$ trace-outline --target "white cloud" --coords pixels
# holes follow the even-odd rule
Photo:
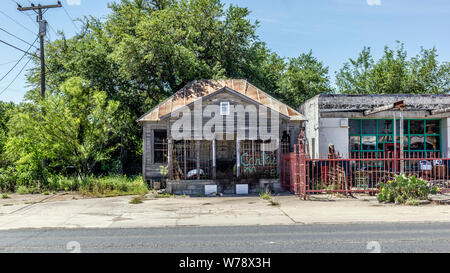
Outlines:
[[[366,0],[367,4],[370,6],[381,6],[382,2],[381,4],[381,0]]]
[[[67,0],[67,4],[71,6],[76,5],[81,5],[81,0]]]

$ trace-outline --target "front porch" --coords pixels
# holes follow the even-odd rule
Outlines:
[[[281,163],[282,155],[290,152],[290,142],[288,137],[280,141],[265,142],[258,140],[246,140],[178,141],[168,140],[167,157],[168,174],[167,191],[172,194],[201,195],[220,194],[253,194],[266,191],[281,192]]]

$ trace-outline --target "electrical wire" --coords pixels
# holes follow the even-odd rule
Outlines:
[[[69,19],[75,27],[78,32],[80,31],[78,27],[75,23],[73,19],[70,15],[69,13],[63,5],[62,7]]]
[[[23,54],[23,55],[9,71],[3,76],[0,80],[1,81],[7,77],[15,68],[22,60],[27,54],[29,54],[30,49],[32,48],[38,39],[37,37],[33,44],[31,44],[26,53]]]
[[[59,35],[57,33],[51,25],[51,24],[47,22],[47,24],[50,30],[54,33],[55,37],[55,38]],[[49,34],[50,36],[50,33]]]
[[[21,49],[2,40],[0,40],[0,42],[5,44],[11,47],[24,53],[35,57],[39,57],[37,55],[30,53],[27,51]],[[38,39],[37,37],[36,41]]]
[[[33,59],[29,58],[29,60],[27,62],[22,68],[16,76],[10,83],[7,87],[0,92],[0,95],[2,95],[17,79],[21,74],[26,67],[30,62]]]
[[[37,49],[39,49],[30,43],[15,35],[0,27],[0,30],[6,33],[27,44],[36,48]]]
[[[37,21],[34,20],[28,13],[24,12],[25,15],[29,18],[32,23],[38,26],[39,26],[37,22]],[[10,1],[18,5],[19,7],[19,3],[17,1],[11,0]],[[27,1],[31,4],[33,3],[29,0]]]
[[[12,61],[0,64],[0,66],[6,65],[17,62],[19,60],[15,60],[13,61]]]
[[[37,20],[34,20],[31,16],[30,14],[29,16],[29,14],[25,12],[24,14],[29,18],[32,23],[38,26],[40,25],[37,23]]]
[[[7,17],[18,25],[20,26],[34,35],[36,35],[35,32],[32,31],[28,28],[23,25],[17,21],[1,10],[0,9],[0,13],[1,13],[5,16]]]

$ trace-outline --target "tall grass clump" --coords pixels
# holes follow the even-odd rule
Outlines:
[[[83,179],[79,187],[79,192],[84,195],[98,197],[110,197],[114,196],[135,195],[144,195],[148,193],[148,188],[142,177],[140,176],[129,178],[125,176],[111,176],[109,177],[101,177],[97,178],[93,177]]]
[[[117,175],[101,177],[84,177],[76,176],[68,177],[61,175],[53,175],[48,177],[45,184],[24,184],[16,183],[12,182],[13,177],[8,175],[0,175],[0,183],[2,192],[12,191],[21,194],[43,193],[52,192],[78,192],[83,195],[94,197],[106,197],[130,195],[144,195],[148,193],[148,187],[141,176],[130,177]],[[10,184],[5,182],[12,181]]]

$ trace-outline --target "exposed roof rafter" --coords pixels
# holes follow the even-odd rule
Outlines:
[[[384,106],[378,107],[372,108],[374,109],[364,111],[364,116],[367,116],[382,112],[388,111],[392,109],[400,109],[402,110],[406,108],[404,101],[400,101],[393,104],[389,104]]]

